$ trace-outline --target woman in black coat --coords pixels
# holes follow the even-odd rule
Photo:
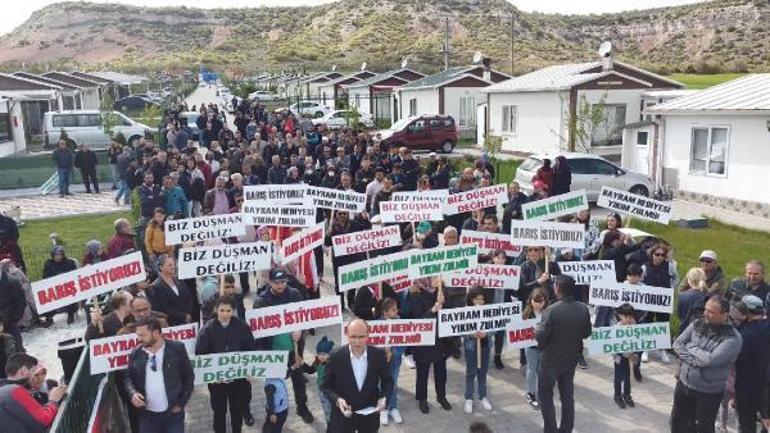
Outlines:
[[[176,266],[174,258],[166,254],[159,256],[158,263],[159,273],[148,294],[153,310],[161,312],[167,315],[169,326],[175,326],[190,323],[193,317],[193,308],[194,302],[192,293],[187,285],[184,281],[177,280],[176,275]]]
[[[570,192],[571,180],[571,172],[567,160],[563,155],[556,157],[553,169],[553,177],[550,195],[553,196]]]
[[[66,273],[77,269],[77,263],[72,259],[67,258],[65,252],[64,247],[58,245],[52,248],[50,259],[46,260],[43,271],[43,279]],[[67,323],[70,324],[74,323],[76,311],[77,313],[78,304],[76,303],[44,314],[45,320],[42,326],[47,328],[53,324],[53,317],[58,313],[67,312]]]

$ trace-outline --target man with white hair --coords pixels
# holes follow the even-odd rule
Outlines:
[[[229,213],[230,203],[227,192],[225,188],[228,178],[220,176],[216,178],[214,187],[205,193],[203,204],[203,211],[205,215],[216,215]]]

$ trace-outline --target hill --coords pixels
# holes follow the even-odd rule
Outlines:
[[[53,4],[35,12],[28,21],[0,39],[0,69],[17,70],[24,61],[26,69],[110,68],[132,72],[188,69],[200,64],[235,75],[263,70],[325,70],[335,63],[342,69],[356,69],[365,60],[374,71],[395,67],[408,54],[412,68],[432,72],[444,66],[440,50],[447,17],[452,38],[452,64],[467,64],[477,49],[492,57],[497,68],[510,72],[511,25],[513,21],[515,72],[524,72],[552,63],[592,59],[600,42],[606,39],[614,42],[618,58],[660,72],[737,72],[770,70],[770,28],[770,4],[764,0],[719,0],[701,4],[613,14],[582,16],[532,14],[521,12],[505,0],[343,0],[323,6],[287,8],[198,9],[183,7],[147,8],[122,5],[73,2]]]

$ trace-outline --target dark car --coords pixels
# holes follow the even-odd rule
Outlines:
[[[457,143],[458,133],[454,119],[450,116],[444,115],[421,115],[402,119],[393,124],[390,128],[379,132],[384,142],[389,146],[406,147],[413,150],[437,150],[446,153],[451,153]]]
[[[157,102],[145,97],[134,95],[128,96],[115,101],[113,105],[114,109],[121,110],[123,111],[128,110],[143,109],[150,106],[160,106]]]

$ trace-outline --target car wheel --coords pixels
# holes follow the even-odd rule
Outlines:
[[[640,185],[634,185],[629,191],[630,193],[647,197],[649,197],[649,191],[646,186]]]
[[[137,135],[133,135],[128,139],[127,144],[132,147],[135,147],[135,143],[139,141],[141,137],[142,136]]]
[[[324,115],[324,113],[320,111],[318,111],[315,113],[315,117],[318,118],[323,117]]]
[[[454,147],[454,144],[451,140],[447,140],[442,144],[441,148],[442,152],[446,153],[450,153],[452,152]]]

